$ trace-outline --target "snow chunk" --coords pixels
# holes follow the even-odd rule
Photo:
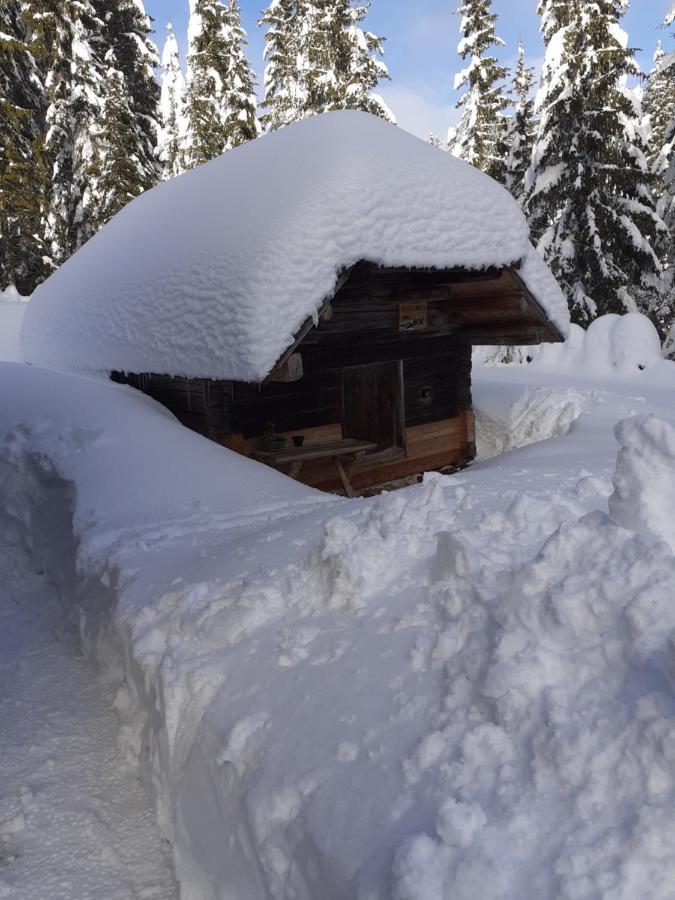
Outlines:
[[[339,111],[311,118],[251,142],[138,197],[39,288],[28,310],[22,337],[26,360],[49,367],[90,373],[113,370],[150,371],[188,376],[257,381],[266,376],[304,323],[334,291],[339,272],[363,259],[385,266],[483,269],[522,261],[521,277],[564,335],[569,322],[565,300],[555,280],[531,246],[525,217],[508,192],[481,172],[376,117],[354,111]]]
[[[10,286],[4,291],[0,291],[0,360],[8,362],[22,362],[23,360],[20,349],[20,334],[22,322],[28,298],[22,297],[14,287]]]
[[[675,484],[672,479],[675,466],[675,426],[669,423],[651,416],[639,416],[620,422],[616,428],[615,433],[621,447],[618,457],[613,493],[609,501],[610,514],[616,523],[632,530],[648,533],[669,543],[670,547],[675,551]]]

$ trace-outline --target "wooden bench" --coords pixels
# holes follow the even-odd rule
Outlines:
[[[354,439],[345,439],[337,441],[273,450],[259,450],[252,453],[253,458],[277,468],[290,466],[289,476],[297,478],[304,463],[312,461],[326,459],[333,460],[346,496],[353,497],[354,493],[349,478],[349,473],[359,458],[365,454],[376,449],[378,444]],[[346,470],[342,460],[348,461]]]

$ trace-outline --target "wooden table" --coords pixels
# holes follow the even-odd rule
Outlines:
[[[290,465],[290,477],[297,478],[304,462],[326,459],[333,460],[346,496],[353,497],[354,493],[343,460],[348,461],[348,469],[350,473],[357,460],[366,453],[377,448],[377,444],[355,439],[344,439],[344,440],[286,448],[278,450],[262,450],[256,451],[251,455],[257,460],[278,468]]]

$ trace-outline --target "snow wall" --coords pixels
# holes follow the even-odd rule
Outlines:
[[[23,358],[20,349],[20,332],[28,298],[23,297],[13,288],[9,288],[4,291],[0,291],[0,360],[10,362],[22,362]]]
[[[614,483],[584,473],[540,485],[514,486],[518,464],[492,488],[475,473],[429,478],[425,485],[363,501],[322,498],[270,473],[264,496],[251,468],[185,431],[155,405],[126,388],[8,365],[3,370],[2,479],[15,479],[7,493],[16,509],[30,510],[35,543],[67,597],[74,591],[87,647],[121,683],[117,699],[126,747],[155,787],[161,825],[172,844],[185,900],[217,900],[228,895],[249,900],[461,900],[575,896],[633,900],[649,882],[652,898],[671,897],[675,838],[675,713],[672,706],[675,565],[667,514],[674,498],[652,492],[675,466],[675,427],[654,417],[632,417],[618,428],[620,452]],[[188,453],[209,475],[190,485],[179,463]],[[6,425],[11,402],[18,404],[8,416],[31,409],[31,425]],[[153,446],[166,456],[164,469],[148,456]],[[226,482],[220,499],[212,493],[216,474]]]

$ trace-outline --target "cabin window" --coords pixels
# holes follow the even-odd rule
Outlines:
[[[402,364],[398,362],[388,362],[344,368],[342,373],[343,433],[345,438],[353,438],[376,443],[379,451],[403,446],[403,431]]]
[[[425,407],[430,407],[433,402],[433,388],[430,386],[423,386],[419,392],[419,396],[420,404]]]

